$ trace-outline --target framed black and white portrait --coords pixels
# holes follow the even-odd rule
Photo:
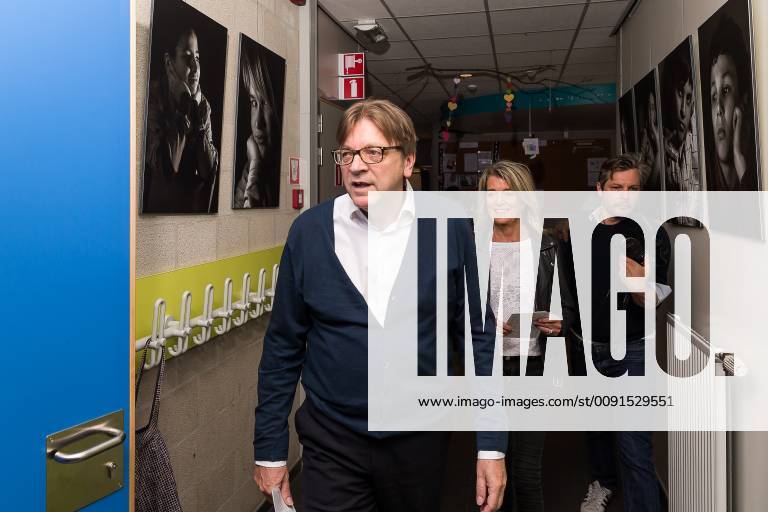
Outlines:
[[[730,0],[699,28],[699,49],[702,102],[702,110],[707,179],[707,189],[716,191],[761,190],[757,136],[757,124],[755,104],[750,5],[749,0]]]
[[[221,133],[227,45],[227,29],[181,0],[154,0],[151,36],[149,84],[147,95],[142,190],[142,213],[215,213],[218,209],[218,188],[220,165]]]
[[[635,112],[638,146],[636,152],[641,160],[647,167],[646,174],[643,178],[643,190],[654,191],[661,190],[663,171],[662,138],[659,120],[659,104],[656,83],[656,70],[654,69],[635,85],[634,90]]]
[[[637,149],[637,145],[635,125],[633,92],[630,88],[618,101],[619,119],[619,126],[621,149],[621,153],[634,153]]]
[[[699,157],[699,146],[696,104],[696,85],[692,54],[691,38],[689,36],[659,64],[659,86],[663,140],[664,176],[664,189],[668,191],[702,191],[703,182]]]
[[[280,175],[286,60],[241,33],[240,38],[240,54],[238,76],[238,96],[233,189],[233,208],[279,208]]]

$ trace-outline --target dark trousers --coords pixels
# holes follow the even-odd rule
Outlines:
[[[449,437],[448,432],[426,432],[410,433],[379,439],[355,432],[320,412],[307,399],[296,414],[296,429],[303,447],[302,486],[303,502],[301,512],[439,512],[444,463]]]
[[[662,495],[653,460],[652,432],[587,432],[589,458],[592,471],[592,479],[599,481],[601,486],[616,490],[619,484],[619,474],[623,491],[625,512],[657,512],[662,510],[661,497]],[[619,376],[627,372],[641,374],[643,369],[644,350],[642,345],[633,345],[630,341],[624,361],[616,362],[610,360],[610,344],[600,343],[593,343],[593,358],[597,369],[608,376]],[[619,468],[617,472],[617,459]]]
[[[508,476],[504,499],[501,511],[506,512],[543,512],[542,460],[546,433],[538,431],[522,431],[520,432],[510,432],[506,461],[507,472]],[[528,357],[525,372],[520,372],[520,357],[504,357],[504,375],[518,375],[522,373],[529,376],[543,376],[543,358],[539,357]]]

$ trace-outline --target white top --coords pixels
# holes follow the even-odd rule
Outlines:
[[[345,271],[354,285],[365,299],[371,312],[380,324],[384,324],[391,294],[405,253],[415,216],[415,208],[412,188],[408,184],[406,199],[394,222],[383,228],[378,228],[369,223],[367,215],[356,207],[348,193],[335,198],[333,213],[335,252]],[[369,247],[386,248],[386,251],[375,250],[369,255]]]
[[[490,274],[491,304],[498,320],[506,322],[511,314],[519,313],[530,314],[535,311],[535,283],[536,275],[530,238],[519,242],[492,242],[491,251]],[[536,336],[520,337],[512,335],[503,337],[503,356],[521,356],[521,339],[527,342],[522,345],[528,348],[527,352],[528,356],[541,356],[541,350]],[[525,328],[521,326],[521,332],[525,332]],[[517,331],[517,326],[513,326],[513,330]],[[537,329],[533,332],[538,333]]]

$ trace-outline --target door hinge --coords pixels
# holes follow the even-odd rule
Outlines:
[[[323,131],[323,115],[321,114],[318,115],[317,131],[318,133],[322,133]]]
[[[322,147],[318,147],[318,166],[322,166],[323,164],[323,149]]]

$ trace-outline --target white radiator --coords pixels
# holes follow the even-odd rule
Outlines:
[[[704,372],[703,386],[698,386],[694,389],[685,387],[676,379],[670,379],[670,388],[676,405],[669,410],[670,427],[678,430],[669,432],[668,462],[669,468],[669,512],[728,512],[730,508],[730,435],[721,429],[728,421],[727,378],[723,377],[724,372],[722,354],[717,354],[715,360],[715,372]],[[690,376],[706,366],[711,348],[708,341],[691,329],[677,321],[674,315],[668,314],[667,319],[667,357],[669,373],[678,376]],[[688,344],[690,335],[692,356],[682,363],[672,355],[675,340],[684,345]],[[732,358],[726,358],[726,367],[729,372],[733,367]],[[700,430],[703,425],[709,426],[709,430]]]

